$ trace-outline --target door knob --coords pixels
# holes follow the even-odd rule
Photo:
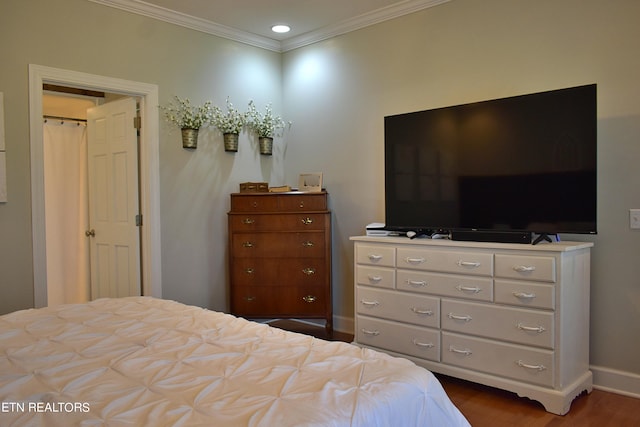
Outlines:
[[[87,230],[85,231],[85,235],[88,237],[95,237],[95,230],[93,229],[89,230]]]

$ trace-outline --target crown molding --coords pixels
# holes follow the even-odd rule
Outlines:
[[[284,52],[308,45],[356,30],[418,11],[451,1],[452,0],[408,0],[361,15],[326,27],[284,40],[280,41],[233,28],[220,24],[158,6],[147,3],[141,0],[88,0],[96,3],[130,12],[224,38],[247,44],[256,47],[278,52]]]
[[[344,21],[339,23],[284,40],[281,43],[281,51],[284,52],[308,45],[350,32],[379,23],[442,4],[452,0],[408,0],[367,13]]]

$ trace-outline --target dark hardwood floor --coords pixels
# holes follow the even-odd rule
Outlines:
[[[436,374],[452,402],[457,406],[473,427],[552,427],[557,426],[640,427],[640,399],[637,399],[595,389],[589,394],[584,394],[575,399],[568,414],[560,416],[546,412],[540,403],[526,398],[520,398],[516,394],[482,385],[442,375]],[[324,328],[292,320],[279,320],[269,324],[284,329],[307,334],[324,339],[351,342],[354,335],[334,331],[333,336],[328,336]]]

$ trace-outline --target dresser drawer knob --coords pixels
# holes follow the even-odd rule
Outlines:
[[[449,349],[449,351],[457,354],[461,354],[466,356],[470,356],[472,353],[473,352],[469,349],[463,349],[463,350],[455,348],[454,346],[450,346]]]
[[[371,283],[378,283],[383,279],[381,278],[383,277],[379,276],[368,275],[368,278]]]
[[[380,335],[380,332],[377,330],[370,330],[363,328],[362,327],[361,332],[365,335],[372,336],[376,336]]]
[[[519,360],[516,362],[518,366],[523,368],[528,369],[540,371],[546,370],[547,368],[543,365],[535,365],[527,364],[521,360]]]
[[[307,267],[302,270],[303,273],[307,275],[311,275],[315,274],[316,271],[315,268]]]
[[[518,266],[513,266],[513,270],[517,272],[524,273],[528,273],[532,272],[536,270],[536,267],[534,266],[528,266],[520,265]]]
[[[304,208],[304,201],[300,201],[299,206],[299,208]]]
[[[474,261],[467,261],[459,260],[457,263],[457,265],[463,267],[476,268],[480,266],[481,264],[480,262]]]
[[[459,285],[455,288],[459,291],[469,293],[476,293],[476,294],[482,291],[482,289],[476,286],[477,287],[472,287]]]
[[[516,298],[521,299],[532,299],[536,298],[536,294],[534,293],[517,292],[513,292],[513,294]]]
[[[255,219],[251,218],[246,218],[242,220],[243,224],[250,225],[255,223]]]
[[[254,302],[257,298],[254,296],[247,296],[243,298],[248,302]]]
[[[423,287],[427,286],[427,282],[426,281],[422,281],[412,280],[408,279],[410,280],[407,280],[407,284],[413,287]]]
[[[312,218],[306,217],[307,218],[303,218],[301,221],[303,224],[308,225],[312,224],[314,222]]]
[[[546,329],[542,326],[533,326],[535,327],[530,326],[526,326],[521,323],[517,323],[517,328],[520,330],[531,332],[535,332],[540,333],[544,332]]]
[[[312,295],[307,295],[302,298],[305,302],[310,303],[312,303],[316,301],[317,299],[317,297]]]
[[[250,267],[248,268],[246,268],[245,271],[246,274],[253,274],[255,272],[254,268]]]
[[[375,307],[379,305],[380,303],[377,301],[368,301],[363,299],[359,302],[361,302],[361,304],[367,307]]]
[[[302,243],[302,246],[307,247],[312,247],[314,246],[314,242],[312,241],[306,241]]]
[[[416,258],[409,257],[405,258],[406,263],[415,265],[416,264],[421,264],[425,262],[427,260],[424,258]]]
[[[433,348],[434,346],[435,345],[431,342],[427,343],[421,342],[414,338],[413,340],[413,344],[418,347],[423,348]]]
[[[453,313],[449,313],[447,317],[453,320],[458,320],[468,322],[472,320],[472,317],[469,315],[457,315]]]
[[[249,241],[243,242],[242,246],[246,248],[250,248],[254,247],[254,243],[250,242],[251,241]]]
[[[418,308],[419,307],[411,307],[410,310],[414,313],[420,315],[429,316],[433,316],[434,314],[435,313],[431,310]]]

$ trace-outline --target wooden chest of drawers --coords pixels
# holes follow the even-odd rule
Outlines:
[[[229,237],[229,268],[231,313],[248,318],[323,318],[328,332],[332,330],[331,273],[331,220],[327,202],[328,196],[327,192],[315,193],[236,193],[231,195],[231,209],[228,215]]]
[[[589,369],[589,303],[590,243],[569,242],[535,245],[441,241],[387,237],[352,237],[355,244],[355,342],[406,357],[433,371],[508,390],[540,401],[550,413],[565,414],[569,409],[573,398],[583,391],[592,389],[592,375]]]

